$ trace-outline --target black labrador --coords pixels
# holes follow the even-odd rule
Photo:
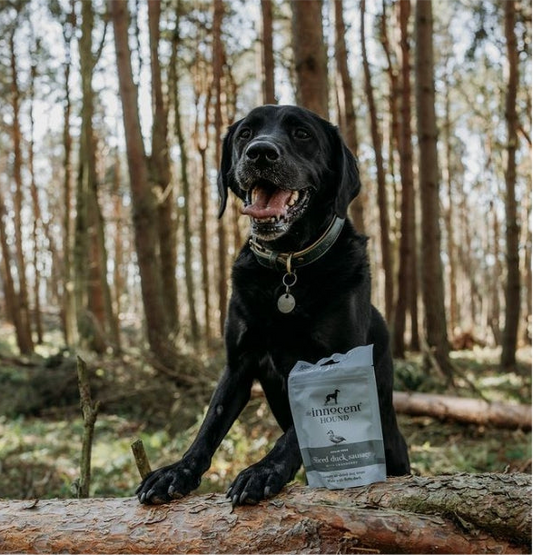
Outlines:
[[[229,188],[244,202],[242,212],[251,218],[251,238],[238,255],[233,268],[233,286],[225,333],[227,366],[211,400],[207,414],[196,439],[180,461],[156,470],[146,477],[136,492],[142,504],[159,504],[184,496],[199,486],[203,474],[210,466],[213,454],[248,401],[254,380],[258,380],[283,433],[266,457],[239,473],[227,493],[233,504],[256,503],[277,493],[294,477],[302,462],[288,401],[287,386],[288,374],[298,360],[313,362],[336,353],[343,353],[359,345],[374,344],[374,359],[388,475],[405,475],[410,469],[406,444],[399,430],[392,402],[393,370],[388,334],[384,320],[370,302],[370,277],[366,249],[366,238],[356,232],[347,217],[348,204],[359,193],[360,183],[356,160],[342,140],[336,127],[309,111],[300,107],[267,105],[255,109],[246,117],[231,126],[224,141],[218,184],[221,200],[220,216],[224,213]]]

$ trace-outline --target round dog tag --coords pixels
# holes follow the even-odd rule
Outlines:
[[[286,314],[291,312],[294,308],[296,303],[294,297],[289,293],[284,293],[278,300],[277,305],[279,311]]]

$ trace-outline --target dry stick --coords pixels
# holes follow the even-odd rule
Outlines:
[[[85,498],[89,497],[89,491],[91,476],[91,456],[94,428],[97,416],[99,405],[99,401],[93,402],[91,398],[90,385],[86,362],[78,356],[77,361],[78,385],[80,396],[80,404],[83,416],[84,424],[82,443],[82,449],[80,467],[80,478],[79,487],[77,492],[78,498]]]
[[[151,471],[151,467],[145,450],[141,439],[137,439],[131,444],[131,448],[141,479],[144,479]]]

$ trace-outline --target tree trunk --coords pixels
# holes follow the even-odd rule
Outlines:
[[[24,339],[21,335],[22,330],[20,320],[20,312],[18,309],[18,296],[16,292],[12,271],[11,256],[5,222],[7,217],[6,207],[2,192],[0,187],[0,238],[1,258],[3,269],[2,276],[7,319],[14,325],[17,344],[22,354],[23,352],[22,348]]]
[[[32,55],[32,61],[30,73],[29,97],[30,103],[29,115],[30,119],[30,140],[28,148],[28,167],[30,178],[30,190],[32,202],[33,221],[32,228],[34,280],[33,286],[34,308],[34,321],[38,344],[43,344],[43,330],[41,312],[41,294],[40,292],[42,279],[40,270],[41,266],[40,260],[41,254],[39,235],[44,233],[37,184],[35,178],[34,151],[34,131],[35,125],[34,114],[35,92],[35,83],[37,76],[37,63],[36,61],[39,48],[39,39],[35,39],[35,49]]]
[[[440,242],[439,177],[437,151],[437,132],[435,108],[435,91],[433,71],[433,39],[432,4],[431,0],[417,0],[415,29],[416,37],[416,101],[419,149],[419,172],[422,219],[421,217],[422,249],[421,255],[423,263],[421,266],[422,288],[425,312],[425,323],[428,345],[440,369],[449,382],[454,378],[449,358],[449,346],[447,337],[443,277]]]
[[[124,243],[123,230],[124,224],[123,199],[121,191],[122,172],[119,149],[115,148],[114,157],[112,189],[113,199],[113,216],[115,223],[114,240],[114,258],[113,273],[114,295],[113,295],[116,315],[119,315],[122,310],[122,297],[125,292],[125,276],[126,270],[124,262],[125,258],[124,253]]]
[[[220,167],[221,155],[222,127],[222,77],[224,56],[222,38],[222,22],[224,15],[224,3],[220,0],[214,0],[213,29],[213,81],[215,96],[214,128],[215,146],[215,167]],[[218,246],[217,254],[218,260],[219,326],[219,332],[223,337],[227,310],[228,273],[227,266],[227,242],[225,225],[223,220],[219,218],[217,224]]]
[[[276,104],[275,89],[275,79],[274,81],[275,68],[273,52],[273,17],[272,12],[273,4],[273,0],[261,0],[262,24],[262,46],[261,50],[262,54],[263,78],[263,104]]]
[[[400,126],[399,144],[401,185],[401,215],[397,299],[394,315],[393,338],[392,344],[394,356],[401,358],[405,357],[405,341],[406,319],[407,313],[413,302],[417,307],[415,286],[416,270],[416,240],[414,178],[413,173],[412,121],[411,106],[411,76],[410,41],[408,29],[411,12],[410,0],[399,0],[399,16],[401,56],[401,107],[399,120]],[[411,322],[411,335],[413,335],[413,322]],[[411,309],[411,318],[414,313]],[[416,318],[416,309],[413,318]]]
[[[175,364],[174,351],[168,339],[168,328],[162,293],[160,266],[158,251],[157,218],[155,198],[148,179],[148,170],[140,124],[137,101],[137,88],[133,79],[130,48],[128,42],[128,20],[127,3],[109,0],[108,7],[113,22],[120,93],[122,104],[133,211],[133,221],[135,240],[141,283],[141,289],[146,322],[148,341],[152,352],[157,362],[168,368],[173,368]]]
[[[390,239],[390,221],[388,209],[387,189],[383,156],[382,151],[382,137],[380,132],[375,101],[366,49],[365,22],[365,0],[361,0],[360,8],[361,36],[361,46],[365,79],[365,87],[369,111],[372,140],[375,154],[377,178],[377,192],[380,222],[382,266],[385,277],[385,314],[387,322],[391,322],[394,294],[393,269]]]
[[[516,153],[518,146],[518,139],[517,132],[518,122],[516,105],[518,84],[518,58],[517,41],[515,33],[515,25],[516,13],[514,0],[503,1],[504,7],[505,19],[504,23],[507,48],[508,76],[505,115],[507,123],[507,164],[505,172],[506,195],[505,200],[506,234],[506,252],[507,278],[505,288],[505,323],[502,338],[502,346],[501,365],[503,369],[512,369],[516,364],[516,353],[520,312],[519,227],[517,214],[516,185]]]
[[[357,156],[358,150],[358,146],[356,122],[356,117],[353,100],[354,96],[352,81],[349,71],[348,62],[348,51],[345,38],[346,32],[346,26],[344,20],[343,9],[343,0],[336,0],[334,3],[335,27],[335,56],[337,72],[340,80],[340,85],[338,89],[340,97],[339,102],[339,126],[347,145],[354,155]],[[351,204],[350,211],[355,227],[360,233],[365,234],[365,229],[364,220],[363,216],[365,209],[363,200],[365,196],[361,195],[356,198]]]
[[[530,405],[490,402],[482,400],[456,397],[433,394],[394,392],[394,405],[396,412],[413,416],[429,416],[444,420],[449,420],[480,425],[490,425],[498,428],[519,429],[526,431],[531,430],[532,416]]]
[[[190,218],[191,206],[189,175],[189,159],[182,127],[179,93],[179,75],[177,66],[178,56],[179,27],[177,20],[172,42],[169,78],[174,110],[174,130],[180,151],[180,172],[181,190],[184,201],[181,209],[183,228],[184,261],[185,283],[188,308],[188,318],[192,342],[197,343],[200,337],[195,296],[192,254],[193,250],[192,241],[192,231]]]
[[[16,23],[9,34],[9,55],[11,70],[11,94],[13,153],[13,174],[15,185],[14,204],[15,251],[16,255],[18,282],[17,309],[19,314],[17,319],[19,328],[17,334],[18,347],[22,354],[32,354],[34,349],[32,336],[27,283],[26,272],[26,264],[23,246],[22,206],[23,200],[21,132],[19,119],[20,115],[20,92],[18,82],[18,72],[15,45],[15,34],[17,27]]]
[[[168,112],[163,95],[161,68],[159,59],[160,26],[161,4],[160,0],[148,0],[148,13],[151,71],[153,117],[152,124],[152,145],[149,169],[151,182],[158,188],[158,215],[157,219],[159,238],[161,280],[169,328],[173,333],[178,331],[178,305],[176,267],[177,262],[176,227],[174,208],[175,203],[173,186],[170,182],[171,178],[168,139]]]
[[[326,43],[324,39],[322,21],[322,0],[291,0],[292,16],[292,39],[296,77],[296,98],[298,104],[307,108],[328,120],[328,89]]]
[[[444,215],[447,241],[446,248],[448,257],[449,307],[448,328],[453,336],[457,327],[461,328],[458,316],[457,269],[457,260],[458,260],[455,236],[455,221],[456,223],[455,211],[457,204],[458,192],[454,191],[453,167],[452,154],[453,149],[452,144],[453,133],[452,130],[450,96],[450,87],[446,87],[445,98],[445,109],[443,127],[443,137],[445,157],[444,170],[444,180],[448,201],[448,205]]]
[[[141,506],[135,498],[112,499],[15,501],[0,502],[0,552],[51,553],[340,553],[530,553],[531,525],[530,476],[524,474],[460,475],[433,478],[413,477],[392,478],[370,486],[336,491],[290,486],[274,499],[255,505],[234,508],[222,494],[194,496],[160,507]]]
[[[71,42],[75,27],[75,8],[72,0],[66,19],[63,23],[63,36],[65,44],[66,58],[64,69],[65,105],[64,110],[63,133],[64,163],[63,193],[64,205],[63,228],[63,291],[62,306],[63,328],[66,346],[71,346],[77,343],[76,311],[75,306],[72,260],[72,140],[70,131],[72,106],[70,96]]]
[[[76,306],[79,336],[96,352],[104,352],[107,346],[108,331],[113,328],[106,308],[107,282],[106,267],[107,263],[103,238],[103,221],[98,202],[98,182],[96,158],[96,143],[93,126],[94,110],[94,93],[92,83],[94,69],[97,59],[93,53],[93,45],[94,13],[92,0],[88,0],[81,5],[82,18],[81,33],[79,44],[80,68],[82,87],[81,127],[79,165],[76,199],[75,258]]]

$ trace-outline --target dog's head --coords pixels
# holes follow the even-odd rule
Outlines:
[[[308,110],[299,107],[267,105],[252,110],[247,116],[230,127],[224,141],[218,183],[221,202],[219,216],[224,213],[229,188],[245,202],[241,213],[251,216],[252,234],[264,241],[273,241],[283,236],[292,228],[307,220],[313,220],[316,227],[316,218],[303,218],[314,213],[327,223],[334,214],[342,218],[346,217],[349,203],[358,193],[360,188],[359,175],[356,160],[343,141],[336,127]]]

